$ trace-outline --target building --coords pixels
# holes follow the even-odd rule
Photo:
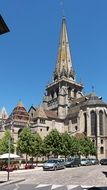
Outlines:
[[[91,93],[87,95],[83,95],[83,85],[77,82],[75,78],[75,73],[73,69],[72,60],[70,49],[70,46],[68,38],[66,22],[66,18],[63,18],[62,21],[60,40],[56,67],[53,76],[53,80],[48,86],[47,84],[45,95],[43,99],[43,105],[38,108],[31,107],[29,111],[30,118],[32,118],[33,124],[33,130],[38,132],[42,137],[47,135],[48,132],[55,128],[61,132],[67,131],[69,134],[74,135],[79,134],[83,134],[91,138],[97,147],[97,153],[99,159],[107,156],[107,104],[103,102],[101,97],[98,97],[95,93]]]
[[[16,151],[16,147],[18,138],[20,133],[23,129],[24,127],[28,127],[29,125],[29,115],[25,108],[24,107],[21,101],[17,104],[17,105],[13,110],[9,117],[6,119],[4,127],[6,129],[4,130],[9,129],[10,129],[12,136],[12,140],[14,141],[15,149],[15,153]]]
[[[8,117],[7,111],[6,110],[4,106],[0,111],[0,137],[1,139],[3,135],[5,130],[4,125],[5,127],[5,123]]]
[[[13,121],[12,128],[12,132],[16,140],[20,131],[24,127],[29,125],[34,133],[38,132],[43,139],[52,129],[56,129],[62,133],[66,131],[71,135],[80,135],[78,134],[84,135],[90,138],[95,144],[97,148],[97,154],[99,159],[107,157],[107,103],[103,102],[102,98],[97,96],[94,92],[86,95],[83,92],[83,84],[76,82],[75,74],[72,63],[72,59],[70,50],[70,46],[68,38],[67,27],[65,18],[63,18],[62,21],[60,40],[58,52],[57,62],[55,70],[53,74],[53,79],[50,84],[47,85],[45,94],[43,98],[43,104],[37,108],[33,106],[29,109],[28,114],[22,104],[18,104],[18,106],[14,109],[19,110],[17,113],[13,111],[11,115],[7,120],[5,127],[9,128],[11,121],[9,124],[9,118]],[[16,117],[15,114],[16,113]]]

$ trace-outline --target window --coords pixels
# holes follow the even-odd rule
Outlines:
[[[53,100],[54,97],[54,91],[51,91],[51,96]]]
[[[97,133],[97,117],[95,112],[93,111],[91,111],[91,135],[95,135],[96,137]]]
[[[56,89],[56,94],[58,98],[59,90],[60,89]]]
[[[34,120],[35,124],[37,124],[37,119]]]
[[[100,147],[100,154],[104,154],[104,147]]]
[[[103,140],[101,138],[101,144],[103,144]]]
[[[40,119],[40,123],[45,124],[45,120],[44,119]]]
[[[78,127],[76,125],[75,128],[76,132],[78,129]]]
[[[99,129],[100,135],[103,135],[103,112],[101,111],[99,111]]]
[[[86,135],[87,133],[87,116],[85,112],[84,114],[84,131]]]
[[[74,98],[76,98],[77,93],[75,89],[74,92]]]
[[[42,129],[39,130],[42,131]]]
[[[23,129],[21,129],[23,128],[19,129],[18,133],[18,137],[19,137],[21,132],[22,132]]]
[[[46,131],[49,131],[49,127],[45,128],[48,130]]]
[[[71,88],[69,86],[68,91],[68,98],[71,98]]]

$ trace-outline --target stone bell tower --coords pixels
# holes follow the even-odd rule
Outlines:
[[[66,117],[69,105],[71,104],[73,99],[78,98],[82,96],[82,92],[83,86],[75,81],[75,74],[72,65],[72,60],[70,51],[70,47],[68,37],[67,30],[66,21],[65,17],[63,17],[62,22],[60,38],[57,61],[55,70],[53,74],[53,80],[46,88],[46,92],[44,97],[43,102],[44,109],[53,110],[57,112],[58,116],[60,119],[64,119]]]

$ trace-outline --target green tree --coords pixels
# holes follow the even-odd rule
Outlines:
[[[60,133],[55,129],[53,130],[45,137],[44,142],[44,152],[49,156],[51,154],[52,154],[57,157],[59,157],[57,156],[61,153],[62,145],[62,138]]]
[[[71,156],[79,156],[80,158],[81,152],[81,147],[80,140],[74,136],[72,136],[71,139],[71,148],[70,152]]]
[[[9,151],[9,142],[10,144],[10,152],[13,153],[14,151],[14,143],[13,143],[11,134],[10,130],[6,130],[4,134],[4,135],[0,141],[0,154],[8,153]]]
[[[71,136],[66,132],[61,134],[62,139],[62,143],[61,154],[65,156],[65,160],[67,156],[70,156],[71,152]]]
[[[17,147],[18,151],[19,151],[24,154],[26,154],[26,165],[27,163],[27,158],[29,154],[29,156],[32,155],[35,150],[35,138],[33,134],[31,132],[30,128],[26,127],[27,128],[24,128],[20,134],[17,144]]]
[[[39,157],[42,153],[42,139],[38,133],[34,134],[32,134],[32,145],[31,152],[32,158],[36,156],[38,162],[38,155]]]
[[[86,137],[83,139],[81,139],[81,154],[86,157],[88,157],[90,155],[96,155],[96,146],[95,148],[94,143],[89,139],[91,138]]]

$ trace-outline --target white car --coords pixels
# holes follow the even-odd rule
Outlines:
[[[83,158],[82,160],[81,158],[80,164],[81,162],[81,166],[93,165],[92,164],[92,163],[89,159],[85,158]]]
[[[49,159],[48,161],[43,164],[43,168],[44,172],[46,170],[55,170],[53,171],[60,169],[64,169],[65,168],[64,161],[63,163],[62,159]]]

